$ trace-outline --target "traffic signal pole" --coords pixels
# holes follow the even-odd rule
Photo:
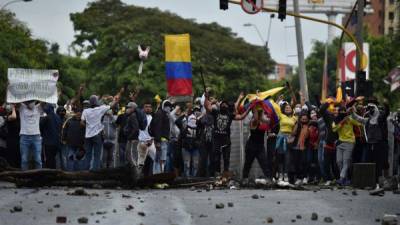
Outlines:
[[[363,55],[363,51],[359,42],[358,41],[351,32],[350,32],[344,27],[334,22],[324,20],[299,14],[294,12],[286,12],[286,15],[312,21],[329,25],[331,25],[343,31],[351,40],[354,44],[355,44],[357,52],[357,56],[361,59],[362,55]],[[263,7],[263,11],[268,12],[279,13],[279,10],[271,8]],[[238,0],[229,0],[230,3],[240,5],[242,1]],[[360,1],[364,1],[362,0],[357,0]],[[360,60],[360,64],[362,63]]]
[[[306,101],[309,101],[308,85],[307,80],[305,64],[304,55],[303,42],[302,37],[302,33],[301,22],[299,17],[295,17],[295,30],[296,34],[297,50],[299,69],[299,76],[300,90],[304,97]],[[294,13],[299,14],[299,5],[298,0],[293,0]]]

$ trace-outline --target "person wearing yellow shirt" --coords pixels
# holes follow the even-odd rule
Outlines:
[[[332,125],[332,130],[338,133],[338,140],[336,146],[336,154],[337,158],[336,159],[340,172],[340,179],[336,182],[340,185],[349,185],[350,181],[348,178],[348,171],[351,165],[352,159],[352,152],[354,148],[355,142],[354,126],[361,126],[362,124],[355,120],[349,114],[344,107],[339,107],[339,114],[335,119]]]
[[[294,114],[291,105],[288,103],[284,103],[277,112],[279,118],[279,122],[280,128],[278,136],[277,134],[276,146],[275,146],[277,153],[277,159],[279,167],[278,169],[279,177],[279,181],[284,181],[282,180],[288,181],[287,177],[288,161],[288,156],[287,158],[288,150],[288,140],[291,135],[297,121],[297,117]]]

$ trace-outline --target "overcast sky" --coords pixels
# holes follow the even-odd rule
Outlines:
[[[230,4],[229,10],[225,11],[219,10],[219,0],[122,0],[127,4],[131,4],[146,7],[157,7],[162,10],[167,10],[175,13],[185,18],[193,18],[202,23],[207,23],[216,22],[224,26],[230,27],[239,36],[244,38],[247,42],[258,45],[262,45],[262,41],[256,31],[253,27],[243,27],[244,23],[253,23],[258,27],[265,41],[267,37],[267,33],[270,17],[268,13],[260,13],[256,15],[249,15],[243,12],[240,6]],[[74,40],[74,33],[72,24],[69,18],[69,14],[73,12],[81,12],[90,1],[86,0],[35,0],[27,3],[22,2],[9,5],[7,8],[15,13],[17,18],[27,23],[35,37],[42,38],[52,42],[56,42],[60,44],[63,53],[67,53],[68,46]],[[282,23],[276,17],[272,22],[269,46],[272,57],[277,62],[297,65],[297,58],[292,56],[297,54],[295,39],[294,21],[291,17]],[[302,21],[304,48],[306,56],[310,53],[313,41],[318,40],[325,41],[327,37],[327,26],[307,21]],[[1,6],[10,0],[0,0]],[[313,15],[320,18],[326,18],[326,15]],[[337,17],[337,22],[340,22],[341,17]],[[336,35],[341,34],[337,30]]]

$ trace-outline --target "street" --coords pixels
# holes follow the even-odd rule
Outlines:
[[[216,224],[267,224],[267,217],[273,218],[269,222],[276,224],[327,224],[324,217],[329,217],[333,220],[332,224],[381,224],[380,220],[384,214],[400,214],[400,196],[387,191],[383,197],[370,196],[368,191],[358,189],[356,193],[351,190],[292,191],[286,190],[212,190],[208,192],[201,189],[192,190],[188,189],[168,190],[114,190],[84,189],[90,196],[73,196],[66,193],[73,193],[76,189],[53,188],[49,189],[17,189],[2,182],[0,192],[0,225],[39,225],[56,224],[57,217],[66,217],[68,224],[78,224],[78,219],[84,217],[88,219],[88,224],[100,224],[125,225],[178,224],[182,225],[195,224],[203,224],[207,225]],[[22,212],[12,212],[17,205],[22,207]],[[315,221],[311,220],[312,213],[316,213],[319,218]],[[224,208],[216,209],[217,203],[224,203]]]

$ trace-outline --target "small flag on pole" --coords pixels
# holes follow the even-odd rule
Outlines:
[[[392,92],[396,90],[400,87],[400,66],[391,70],[388,75],[383,81],[387,84],[391,86],[390,87],[391,92]]]
[[[169,96],[192,96],[192,68],[191,59],[190,42],[190,38],[189,34],[183,34],[179,35],[165,35],[165,52],[166,70],[167,88]]]

